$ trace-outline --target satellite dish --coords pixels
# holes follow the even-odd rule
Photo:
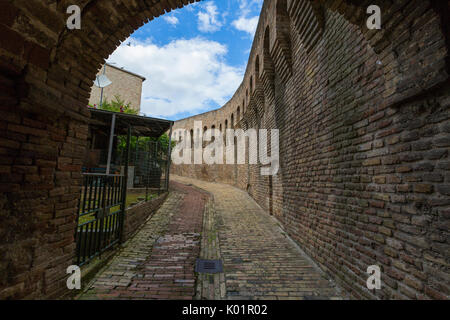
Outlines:
[[[104,88],[112,84],[112,81],[108,79],[108,78],[105,74],[97,76],[94,84],[98,87],[100,88]]]

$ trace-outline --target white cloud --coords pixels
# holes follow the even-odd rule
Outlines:
[[[198,15],[198,29],[202,32],[213,32],[217,31],[222,27],[223,23],[218,18],[219,13],[216,5],[212,2],[206,2],[202,7],[203,11],[198,12],[197,17]]]
[[[239,5],[241,9],[241,10],[245,10],[250,11],[252,8],[254,6],[259,9],[262,7],[264,0],[237,0],[239,1]]]
[[[239,18],[233,21],[232,24],[237,30],[242,31],[248,33],[252,37],[254,36],[258,24],[259,18],[259,14],[251,16],[253,11],[256,9],[258,10],[262,7],[263,0],[240,0],[239,9],[240,7],[240,13]]]
[[[164,15],[163,18],[165,21],[172,25],[177,25],[179,22],[178,18],[174,16]]]
[[[126,40],[109,58],[108,62],[114,62],[119,66],[143,76],[147,79],[143,85],[143,94],[141,111],[149,116],[169,118],[179,113],[186,112],[194,114],[217,105],[221,106],[226,103],[241,83],[245,68],[237,68],[229,65],[223,60],[227,53],[227,47],[217,42],[197,37],[189,40],[181,39],[175,40],[163,46],[158,46],[149,40],[144,42],[131,39]]]
[[[252,37],[255,34],[257,26],[259,20],[259,16],[254,16],[256,17],[249,18],[242,16],[235,20],[231,24],[238,30],[243,31],[249,33]]]

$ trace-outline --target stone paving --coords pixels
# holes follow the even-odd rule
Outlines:
[[[339,291],[285,234],[276,220],[259,207],[253,199],[245,192],[228,185],[206,182],[183,177],[173,176],[171,184],[171,191],[165,203],[145,224],[135,237],[127,242],[121,250],[98,275],[80,299],[206,299],[210,300],[229,299],[342,299]],[[213,274],[194,273],[196,258],[209,259],[222,259],[225,272]]]
[[[203,223],[204,223],[203,228],[200,257],[201,259],[216,260],[220,260],[221,258],[217,228],[217,220],[215,214],[214,200],[210,198],[206,205]],[[206,273],[198,273],[196,299],[205,300],[203,299],[212,300],[224,300],[226,297],[226,293],[225,274],[223,273],[210,274]]]
[[[173,175],[172,179],[178,182],[194,185],[212,194],[213,204],[209,203],[205,212],[204,225],[204,234],[208,235],[202,239],[202,256],[213,259],[222,258],[224,265],[224,273],[204,276],[203,281],[198,281],[197,298],[204,299],[293,299],[297,300],[312,299],[341,299],[342,296],[332,282],[326,279],[323,275],[288,237],[283,231],[277,221],[263,210],[257,204],[246,192],[225,184],[211,183]]]
[[[133,238],[127,242],[121,250],[94,280],[87,290],[79,299],[191,299],[195,296],[195,280],[194,265],[200,251],[200,236],[202,225],[203,212],[208,195],[193,188],[176,183],[171,183],[171,191],[167,200],[153,216]]]

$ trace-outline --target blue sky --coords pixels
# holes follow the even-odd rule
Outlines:
[[[146,77],[143,88],[141,112],[148,116],[176,120],[218,108],[227,102],[241,83],[249,55],[263,0],[209,0],[196,3],[173,11],[149,22],[134,33],[109,57],[108,62]]]

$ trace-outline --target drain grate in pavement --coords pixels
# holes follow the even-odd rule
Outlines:
[[[212,260],[198,259],[197,258],[195,271],[199,273],[218,273],[223,272],[223,265],[221,260]]]

